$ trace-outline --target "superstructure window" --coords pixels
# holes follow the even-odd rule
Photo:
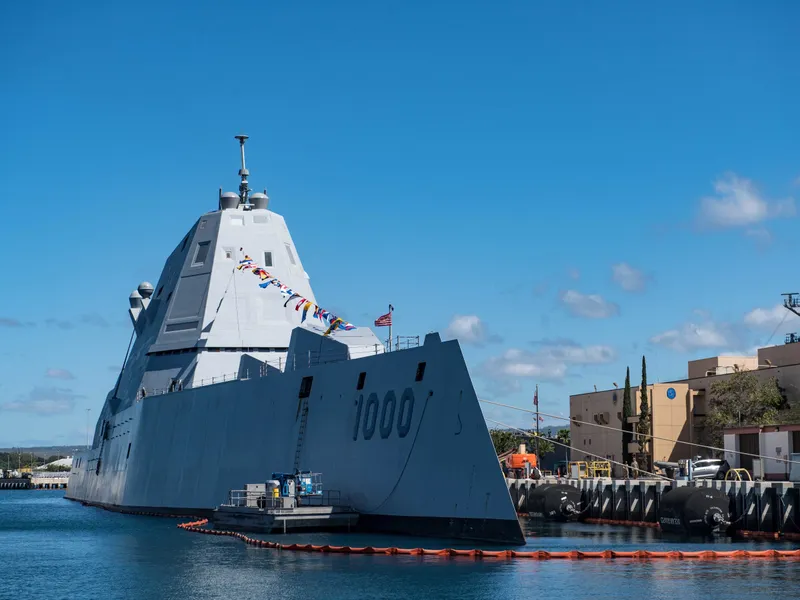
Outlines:
[[[359,375],[357,383],[357,390],[361,390],[364,388],[366,376],[366,372],[361,372]]]
[[[285,246],[289,259],[292,265],[297,265],[296,260],[290,244],[286,243]]]
[[[426,363],[421,361],[418,365],[416,372],[415,381],[418,382],[423,380],[425,371]]]
[[[264,266],[267,267],[271,267],[273,266],[272,257],[272,252],[264,252]]]
[[[313,381],[312,375],[307,377],[303,377],[300,388],[299,393],[299,399],[305,398],[309,398]]]
[[[204,242],[200,242],[197,247],[192,265],[194,267],[203,265],[208,255],[210,247],[210,241],[206,241]]]

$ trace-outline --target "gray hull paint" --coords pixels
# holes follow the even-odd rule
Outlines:
[[[141,399],[109,418],[108,439],[96,441],[94,448],[75,457],[66,497],[109,508],[188,514],[207,512],[225,500],[229,489],[241,488],[244,483],[266,480],[272,471],[292,471],[301,420],[300,384],[303,377],[313,376],[300,467],[323,473],[325,488],[341,491],[343,499],[363,515],[362,522],[373,529],[518,543],[524,539],[459,346],[454,342],[430,343],[418,348],[276,373],[254,379],[234,381]],[[398,410],[409,389],[414,396],[410,421]],[[418,363],[427,363],[422,381],[415,381]],[[355,389],[361,372],[367,373],[363,390]],[[386,399],[389,391],[394,391],[395,402]],[[361,396],[361,419],[356,427]],[[373,392],[379,402],[368,401]]]

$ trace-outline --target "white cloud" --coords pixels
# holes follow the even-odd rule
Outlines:
[[[50,327],[56,327],[60,329],[66,329],[64,330],[72,329],[74,326],[71,321],[55,319],[56,318],[49,318],[45,320],[46,325]]]
[[[591,294],[586,295],[574,290],[568,290],[561,293],[560,300],[563,305],[571,314],[587,318],[597,319],[608,318],[619,314],[619,307],[614,303],[605,300],[601,295]]]
[[[721,326],[712,322],[702,324],[686,323],[676,329],[669,330],[650,338],[651,343],[662,345],[680,352],[685,352],[697,349],[716,348],[727,346],[731,340]]]
[[[626,263],[619,263],[612,266],[612,280],[619,285],[623,290],[632,292],[644,290],[647,279],[643,272],[633,267]]]
[[[758,330],[764,332],[764,336],[770,335],[769,339],[758,340],[762,346],[771,342],[775,335],[784,335],[798,330],[798,317],[790,312],[783,304],[778,304],[770,308],[756,308],[746,313],[743,319],[744,324],[754,330]]]
[[[499,356],[490,358],[479,367],[479,372],[487,377],[498,380],[524,378],[532,378],[555,381],[561,380],[566,376],[571,365],[603,364],[615,360],[616,354],[612,347],[602,345],[582,346],[570,341],[544,341],[536,343],[537,348],[534,352],[513,348],[509,349]]]
[[[769,245],[773,240],[772,234],[765,227],[759,227],[757,228],[752,228],[745,231],[745,236],[750,238],[759,246],[764,247]]]
[[[16,400],[0,404],[0,409],[7,411],[25,412],[43,415],[60,414],[68,413],[73,411],[76,399],[84,397],[74,393],[70,389],[50,387],[35,387],[26,395],[20,395]]]
[[[482,345],[485,343],[502,341],[500,337],[489,333],[487,327],[477,315],[455,315],[452,319],[445,332],[445,335],[450,338],[456,338],[463,344]]]
[[[744,317],[744,323],[751,327],[770,329],[777,327],[781,323],[788,319],[789,311],[781,303],[771,308],[766,309],[762,308],[757,308],[747,313]]]
[[[64,369],[48,368],[45,374],[46,377],[51,378],[57,379],[70,380],[74,379],[74,375],[70,372]]]
[[[96,313],[90,314],[85,314],[80,317],[80,322],[84,324],[105,328],[109,327],[108,321],[103,317]]]
[[[21,328],[27,326],[23,322],[16,318],[0,317],[0,327]]]
[[[728,174],[713,183],[716,195],[702,198],[700,202],[700,223],[715,227],[739,227],[755,225],[768,219],[795,216],[795,211],[794,199],[790,198],[777,201],[769,201],[761,195],[750,180],[738,177],[734,174]]]

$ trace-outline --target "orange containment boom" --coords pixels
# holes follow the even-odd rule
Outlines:
[[[530,464],[532,468],[538,467],[536,454],[520,454],[516,453],[511,455],[507,460],[508,468],[517,469],[524,469],[526,462]]]
[[[251,538],[241,533],[203,528],[209,520],[203,519],[198,521],[178,524],[178,527],[188,531],[219,536],[228,536],[237,538],[249,545],[286,551],[355,554],[411,555],[449,557],[469,557],[475,559],[497,558],[502,559],[527,559],[542,560],[565,559],[631,559],[642,560],[663,559],[682,560],[687,559],[710,560],[727,558],[742,559],[800,559],[800,550],[774,550],[752,551],[745,550],[729,551],[695,551],[691,552],[677,551],[617,551],[607,550],[590,552],[576,550],[556,552],[542,551],[522,551],[510,550],[490,551],[478,549],[455,550],[450,548],[437,550],[433,549],[385,547],[360,547],[302,544],[284,544]]]

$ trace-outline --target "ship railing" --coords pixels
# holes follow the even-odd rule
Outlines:
[[[279,509],[284,508],[284,498],[280,496],[273,496],[271,490],[262,491],[246,490],[229,490],[228,501],[222,506]],[[343,506],[340,490],[325,490],[312,494],[298,494],[295,498],[298,506]]]
[[[255,368],[248,368],[241,371],[221,374],[185,383],[175,380],[166,388],[155,388],[139,390],[136,399],[140,400],[144,397],[163,394],[234,381],[247,380],[255,378],[267,377],[274,374],[303,369],[322,365],[354,360],[383,353],[387,350],[382,344],[375,344],[371,347],[359,348],[349,348],[349,350],[331,349],[320,351],[311,350],[289,353],[284,357],[263,361]],[[396,344],[392,347],[392,351],[401,351],[419,347],[419,336],[397,336]]]
[[[33,479],[43,478],[52,479],[68,479],[71,471],[34,471],[31,475]]]

